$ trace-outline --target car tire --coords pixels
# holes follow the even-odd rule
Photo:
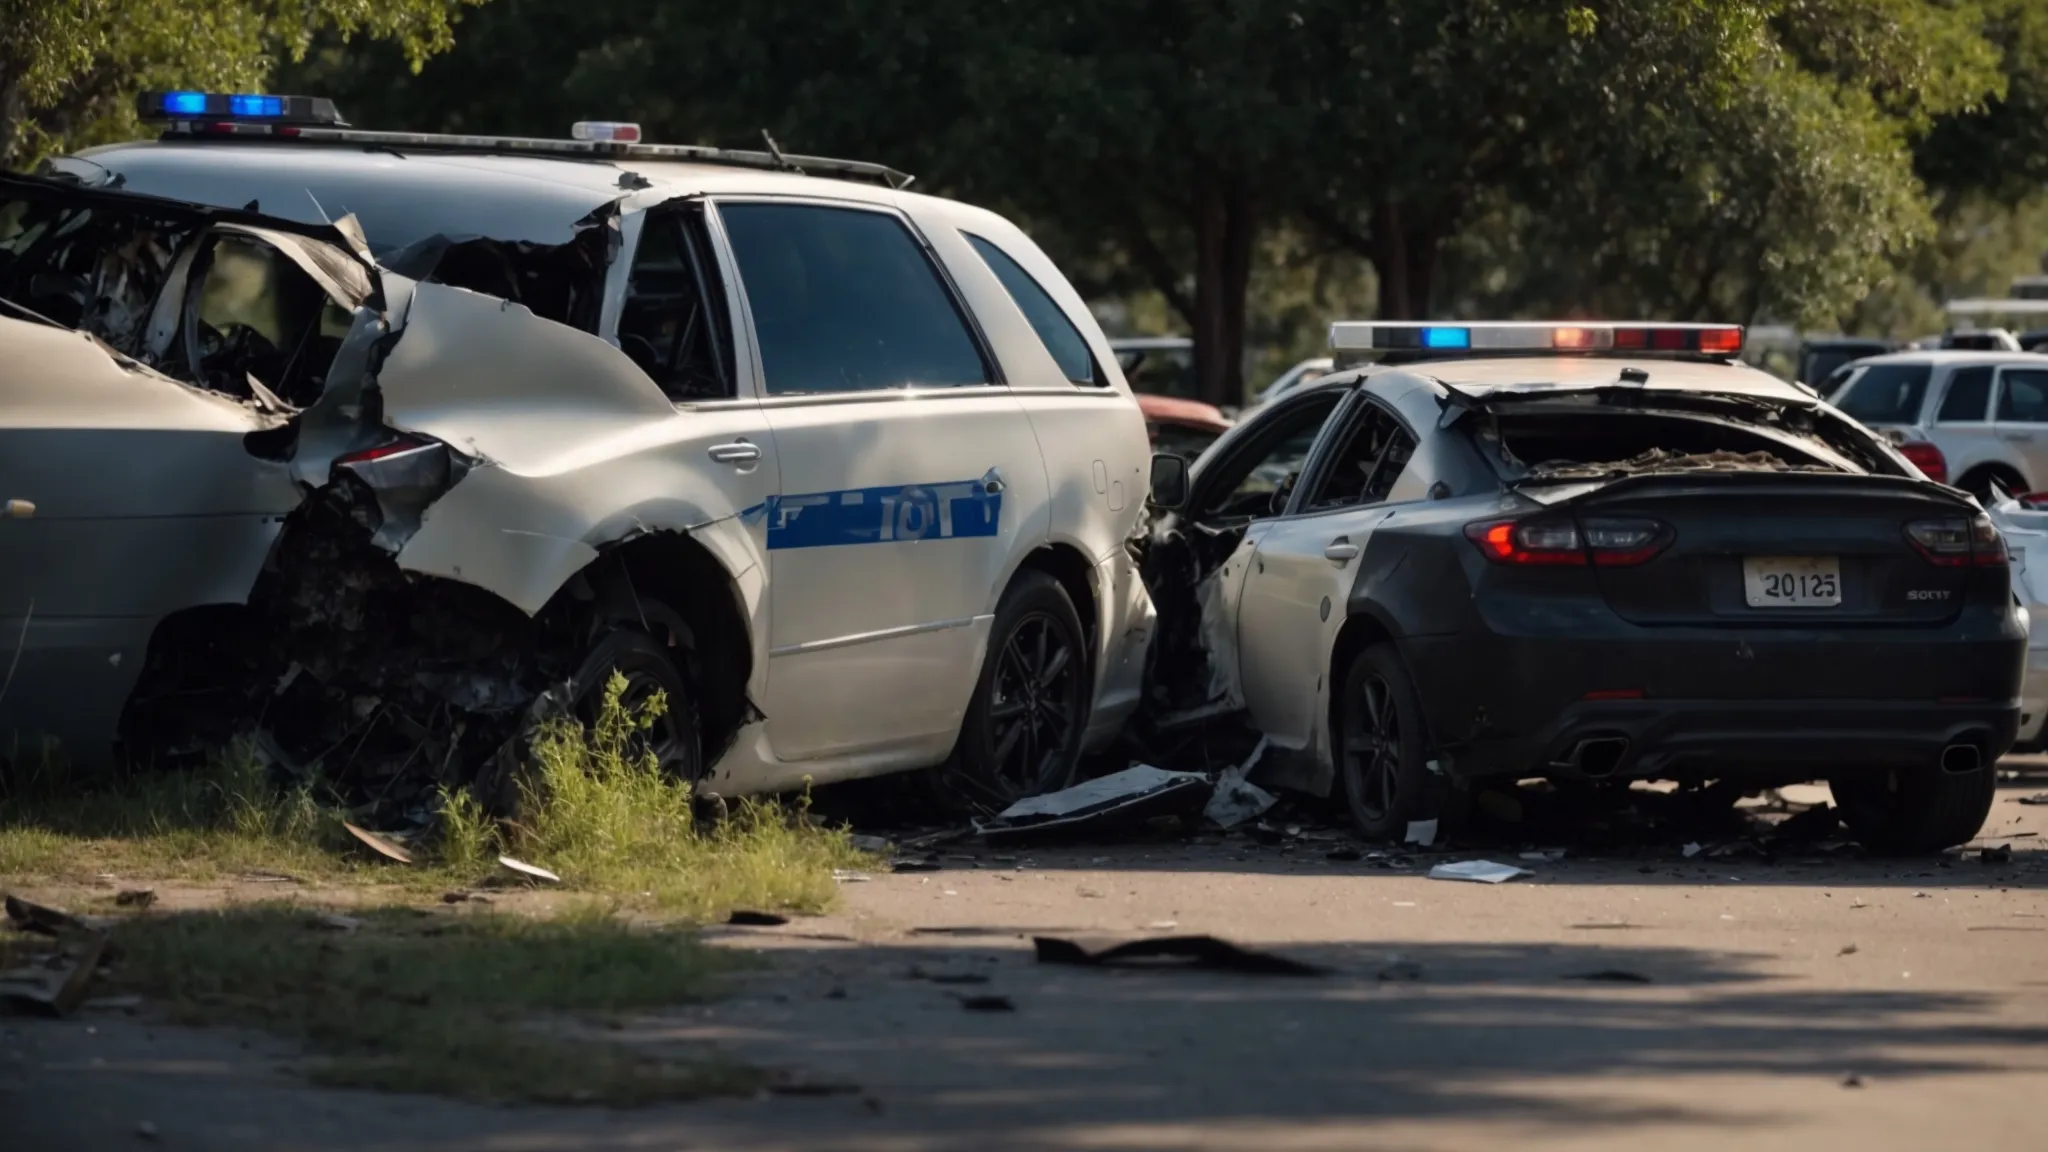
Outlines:
[[[1413,821],[1454,820],[1463,811],[1456,802],[1460,792],[1446,776],[1431,770],[1421,700],[1395,647],[1390,643],[1373,644],[1354,658],[1344,676],[1337,712],[1335,792],[1361,834],[1372,840],[1404,840]]]
[[[1018,575],[999,602],[983,662],[953,755],[940,771],[952,806],[995,812],[1024,797],[1061,790],[1073,782],[1082,752],[1092,701],[1091,665],[1079,616],[1065,589],[1047,573],[1027,569]]]
[[[1918,855],[1936,852],[1968,842],[1980,832],[1996,795],[1996,766],[1988,761],[1967,774],[1948,772],[1937,766],[1846,774],[1829,779],[1830,788],[1844,825],[1868,851],[1884,855]]]
[[[631,711],[659,690],[665,698],[666,708],[647,734],[647,746],[653,751],[666,776],[694,784],[703,778],[701,729],[694,694],[682,669],[682,652],[637,629],[619,628],[603,634],[592,646],[572,679],[571,715],[588,728],[597,721],[610,677],[615,671],[627,677],[627,688],[621,702]]]

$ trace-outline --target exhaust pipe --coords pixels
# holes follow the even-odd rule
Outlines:
[[[1952,744],[1943,749],[1940,759],[1940,765],[1943,771],[1954,774],[1969,774],[1982,768],[1982,757],[1979,748],[1972,744]]]
[[[1553,766],[1576,770],[1589,777],[1606,777],[1614,771],[1629,747],[1629,739],[1618,736],[1598,736],[1583,738],[1574,744],[1563,759],[1555,762]]]

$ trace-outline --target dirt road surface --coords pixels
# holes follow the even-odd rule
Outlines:
[[[635,1021],[616,1036],[623,1044],[714,1046],[793,1073],[822,1092],[626,1111],[488,1107],[309,1088],[286,1071],[294,1054],[261,1036],[170,1029],[113,1012],[57,1022],[0,1021],[0,1144],[13,1152],[136,1148],[548,1152],[558,1149],[1109,1150],[1538,1149],[2044,1149],[2048,1136],[2048,809],[2016,802],[2048,787],[2040,776],[2004,788],[1985,842],[2014,846],[2011,863],[1985,864],[1976,853],[1906,863],[1781,854],[1774,860],[1683,858],[1677,846],[1629,859],[1517,860],[1514,847],[1486,854],[1536,873],[1499,886],[1426,879],[1428,856],[1407,870],[1326,859],[1329,843],[1258,846],[1242,840],[1011,853],[967,847],[935,872],[882,875],[847,885],[840,913],[776,928],[721,930],[718,937],[770,960],[728,1000]],[[1037,964],[1030,936],[1213,934],[1333,969],[1320,978],[1181,971],[1122,972]],[[971,996],[1004,996],[1012,1011],[969,1011]]]

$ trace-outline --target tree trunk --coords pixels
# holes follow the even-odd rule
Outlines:
[[[1435,218],[1404,211],[1400,203],[1388,200],[1377,205],[1372,214],[1369,256],[1380,284],[1378,316],[1391,320],[1428,320],[1443,233]]]
[[[1196,376],[1196,398],[1213,405],[1241,405],[1245,394],[1243,373],[1248,285],[1257,230],[1256,211],[1242,177],[1207,170],[1198,179],[1195,198],[1196,286],[1192,335]]]

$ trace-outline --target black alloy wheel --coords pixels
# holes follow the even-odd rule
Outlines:
[[[952,791],[971,808],[996,811],[1021,798],[1063,789],[1072,782],[1079,762],[1091,704],[1092,679],[1084,635],[1071,599],[1055,579],[1039,571],[1024,571],[1005,594],[997,610],[982,670],[951,761],[944,773]]]
[[[1449,779],[1431,770],[1420,701],[1394,645],[1383,643],[1369,647],[1354,658],[1342,683],[1338,711],[1336,792],[1359,830],[1370,840],[1404,840],[1412,822],[1454,818],[1454,802],[1463,795]]]
[[[647,729],[634,737],[635,749],[650,752],[666,776],[694,784],[703,777],[701,738],[694,696],[678,664],[681,654],[642,631],[621,629],[606,634],[595,644],[573,681],[575,695],[572,708],[576,721],[594,730],[602,709],[606,689],[614,670],[627,681],[620,702],[628,716],[635,716],[658,694],[665,698],[665,707]]]

